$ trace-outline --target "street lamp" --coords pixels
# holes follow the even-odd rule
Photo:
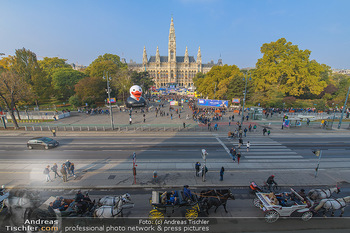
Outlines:
[[[248,72],[247,70],[246,78],[243,78],[244,81],[245,79],[245,88],[243,102],[242,114],[241,121],[241,126],[243,125],[244,115],[245,102],[246,98],[247,86],[248,76]],[[249,78],[250,80],[252,79],[250,78]]]
[[[344,113],[344,112],[347,107],[346,105],[347,105],[348,98],[350,90],[350,85],[349,87],[346,98],[342,111],[342,113],[339,121],[338,128],[339,129],[340,129]]]
[[[108,70],[106,73],[106,78],[105,76],[105,72],[104,70],[103,79],[106,80],[107,80],[107,89],[106,89],[108,96],[109,102],[108,100],[109,104],[110,113],[111,125],[113,131],[114,129],[113,116],[111,104],[111,99],[110,94],[111,90],[110,87],[109,82],[111,79],[108,75]]]

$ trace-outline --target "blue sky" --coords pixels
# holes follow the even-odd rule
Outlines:
[[[239,1],[229,0],[122,0],[78,0],[30,0],[0,0],[1,11],[0,18],[0,51],[8,55],[13,55],[16,49],[24,47],[36,53],[38,58],[58,56],[69,60],[67,62],[88,65],[101,54],[108,53],[116,54],[128,61],[132,59],[137,62],[142,62],[143,47],[146,46],[148,56],[155,55],[158,44],[161,56],[167,56],[168,38],[171,15],[173,15],[176,35],[177,49],[177,56],[183,56],[187,45],[190,55],[196,57],[199,45],[201,48],[203,64],[222,57],[224,63],[230,65],[234,64],[241,68],[254,67],[258,59],[262,57],[260,50],[261,44],[271,42],[283,37],[294,44],[298,45],[300,49],[311,49],[311,58],[335,68],[350,68],[350,20],[348,13],[350,6],[350,0],[243,0]]]

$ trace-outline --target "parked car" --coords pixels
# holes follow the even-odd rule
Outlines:
[[[46,137],[35,137],[37,138],[33,138],[28,141],[27,144],[28,149],[37,149],[41,148],[48,149],[55,147],[59,145],[59,142],[53,139]]]

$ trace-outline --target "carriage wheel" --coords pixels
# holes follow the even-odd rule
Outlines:
[[[261,204],[261,202],[259,198],[254,198],[253,201],[253,205],[258,208],[260,208]]]
[[[164,214],[160,211],[157,209],[153,209],[155,210],[151,210],[149,213],[149,217],[151,220],[164,219]]]
[[[265,221],[269,223],[272,223],[277,221],[279,217],[279,213],[273,210],[269,211],[268,210],[265,214]]]
[[[192,209],[187,209],[187,211],[185,215],[186,219],[189,220],[195,220],[198,216],[198,212],[197,207],[193,207]]]
[[[301,217],[302,220],[304,221],[308,221],[309,220],[313,217],[313,213],[310,211],[306,211],[308,212],[303,213]]]

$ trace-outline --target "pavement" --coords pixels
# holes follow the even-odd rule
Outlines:
[[[226,161],[215,161],[208,159],[207,166],[209,170],[205,181],[195,175],[194,161],[185,160],[177,161],[162,160],[152,161],[137,161],[137,177],[133,177],[131,161],[114,160],[106,161],[89,161],[76,163],[76,177],[70,177],[67,183],[63,182],[61,178],[57,178],[50,182],[45,182],[45,175],[41,172],[47,164],[52,165],[52,161],[36,161],[29,158],[15,163],[11,160],[2,160],[0,170],[1,176],[0,181],[9,188],[24,188],[52,190],[75,189],[117,189],[148,188],[152,189],[163,188],[177,188],[187,184],[191,187],[222,187],[247,188],[252,180],[261,185],[273,173],[276,177],[276,182],[283,187],[299,186],[308,187],[340,186],[350,184],[350,170],[346,168],[319,168],[317,177],[315,177],[315,168],[303,167],[302,159],[299,167],[288,168],[288,163],[285,167],[277,168],[270,166],[255,166],[261,169],[250,167],[246,161],[242,160],[239,165],[228,158]],[[173,113],[173,120],[170,116],[156,117],[153,111],[146,113],[146,123],[143,123],[143,113],[133,113],[133,126],[140,126],[157,127],[166,125],[170,127],[182,126],[184,121],[188,127],[204,127],[201,132],[188,131],[172,132],[168,131],[146,132],[134,130],[124,131],[58,131],[57,136],[62,137],[92,137],[122,135],[127,137],[135,135],[146,135],[150,137],[154,135],[164,135],[165,137],[173,135],[212,135],[214,140],[215,135],[225,136],[229,130],[234,130],[235,125],[228,123],[228,116],[233,114],[228,112],[219,123],[219,131],[207,131],[206,125],[199,125],[191,119],[186,119],[187,114],[191,115],[190,109],[186,106],[180,114],[180,119],[178,114]],[[312,122],[310,126],[305,126],[281,129],[281,121],[277,115],[271,119],[264,119],[260,121],[252,121],[244,122],[244,128],[251,124],[258,124],[258,134],[262,133],[262,127],[268,127],[271,131],[271,137],[279,137],[290,136],[297,137],[301,135],[316,135],[322,137],[350,137],[349,122],[343,122],[341,129],[322,129],[319,122]],[[72,113],[72,117],[49,123],[43,123],[43,125],[58,126],[110,126],[110,119],[108,115],[87,115],[83,113]],[[2,136],[26,136],[30,137],[39,136],[53,136],[49,131],[0,130]],[[128,126],[129,116],[128,112],[115,112],[114,117],[115,126]],[[219,181],[219,170],[223,164],[226,168],[223,181]],[[153,171],[158,172],[158,178],[153,178]],[[235,118],[236,122],[241,117],[236,114]],[[55,176],[51,172],[51,178]],[[315,167],[317,162],[315,158]]]

